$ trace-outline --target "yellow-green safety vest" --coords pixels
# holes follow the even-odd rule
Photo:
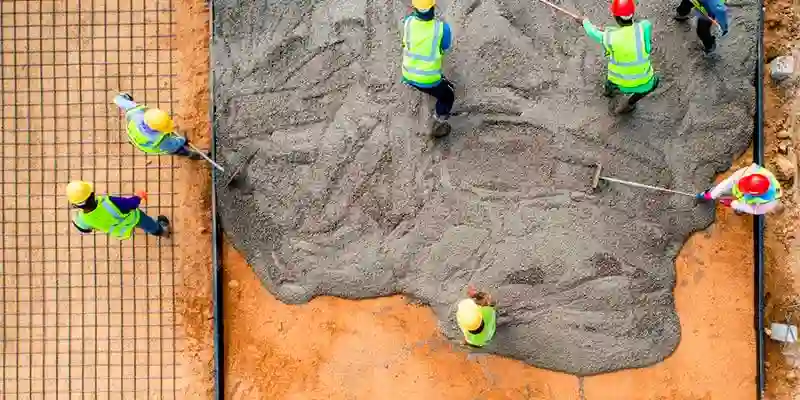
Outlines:
[[[712,19],[707,11],[698,0],[690,0],[690,1],[694,7],[696,9],[707,18]],[[725,0],[722,0],[722,3],[725,4]]]
[[[145,106],[140,105],[131,109],[126,112],[127,126],[127,131],[129,140],[134,146],[147,153],[154,154],[166,154],[166,152],[161,150],[159,146],[166,136],[166,133],[157,132],[157,134],[149,134],[144,132],[138,127],[141,120],[133,117],[133,116],[141,111],[146,110]]]
[[[141,211],[137,209],[125,214],[122,213],[117,206],[113,204],[107,196],[102,196],[98,198],[98,204],[96,208],[90,212],[78,212],[74,219],[75,224],[82,228],[89,228],[103,232],[113,237],[121,240],[130,238],[133,230],[139,222],[141,215]]]
[[[603,45],[608,55],[608,80],[621,87],[632,88],[646,84],[655,76],[650,59],[650,54],[646,51],[644,31],[638,22],[629,26],[606,30],[603,40]]]
[[[466,342],[473,346],[480,347],[485,346],[494,336],[496,329],[496,312],[493,306],[481,306],[480,309],[483,320],[483,328],[479,333],[475,334],[465,330],[463,332]]]
[[[759,196],[755,196],[743,193],[738,189],[738,182],[733,186],[732,193],[735,198],[736,199],[750,205],[763,204],[769,203],[781,197],[782,195],[782,190],[779,182],[775,176],[770,171],[763,167],[759,166],[757,170],[750,174],[761,174],[767,176],[770,183],[770,187],[767,192]]]
[[[402,72],[404,78],[409,81],[422,84],[433,84],[439,82],[442,78],[442,60],[441,43],[444,32],[444,23],[434,18],[429,21],[424,21],[412,16],[406,19],[404,23],[403,45],[404,51],[403,55]]]

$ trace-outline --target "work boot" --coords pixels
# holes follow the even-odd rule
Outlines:
[[[625,100],[622,107],[620,107],[617,111],[618,114],[628,114],[632,112],[636,109],[636,105],[635,103],[631,104],[630,102],[626,101]]]
[[[155,235],[157,236],[166,238],[170,237],[171,232],[170,231],[170,223],[167,217],[162,215],[158,215],[156,219],[158,224],[161,226],[162,230],[159,234]]]
[[[676,13],[676,15],[672,17],[675,21],[682,22],[686,21],[690,18],[691,14],[692,13],[689,13],[685,15],[681,15]]]
[[[449,115],[442,116],[436,115],[433,122],[431,130],[431,135],[436,138],[447,136],[451,131],[451,127],[448,121]]]
[[[603,89],[603,95],[604,97],[611,98],[615,96],[619,93],[619,89],[615,86],[610,83],[610,82],[606,81],[604,84]]]

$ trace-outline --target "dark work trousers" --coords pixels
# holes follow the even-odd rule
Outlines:
[[[656,74],[654,78],[655,80],[653,87],[649,91],[642,93],[635,93],[631,95],[628,99],[628,104],[632,106],[640,100],[657,89],[659,85],[660,81],[659,76]],[[618,86],[614,84],[607,80],[604,87],[604,96],[608,97],[612,97],[615,93],[619,93],[618,90],[619,90]]]
[[[429,88],[424,88],[411,85],[418,90],[431,96],[437,100],[435,108],[436,117],[447,119],[449,116],[455,100],[454,85],[449,81],[444,76],[437,86]]]
[[[637,102],[643,98],[657,89],[659,85],[660,80],[658,75],[655,75],[654,79],[655,79],[654,85],[653,85],[652,89],[647,92],[643,93],[636,93],[632,94],[628,100],[628,104],[631,106],[635,105]]]
[[[711,30],[713,23],[711,20],[701,15],[697,20],[696,32],[703,44],[706,52],[713,50],[715,44],[716,38],[712,35]],[[675,13],[679,16],[688,16],[691,12],[694,6],[690,0],[682,0]]]

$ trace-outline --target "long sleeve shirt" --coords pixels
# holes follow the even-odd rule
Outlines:
[[[163,139],[159,145],[159,147],[163,152],[171,154],[176,152],[182,148],[187,142],[186,138],[176,134],[173,132],[171,133],[165,133]],[[122,111],[127,113],[130,110],[137,107],[137,103],[127,99],[119,95],[114,98],[114,102]],[[142,127],[140,126],[140,129],[150,129],[146,126]],[[133,117],[128,117],[127,122]],[[145,112],[145,110],[141,110],[141,114]]]
[[[710,17],[718,23],[724,35],[728,32],[728,21],[727,8],[725,5],[724,0],[698,0],[698,1],[708,14],[708,16],[703,15],[701,11],[695,8],[699,18],[706,18]]]
[[[758,172],[760,168],[758,164],[753,163],[749,166],[740,169],[736,171],[717,185],[709,192],[712,199],[718,199],[724,196],[731,196],[734,187],[742,177]],[[733,209],[737,211],[755,215],[760,215],[765,214],[775,209],[779,202],[777,198],[767,203],[759,204],[749,204],[743,201],[737,199],[733,199],[730,206]]]
[[[134,210],[138,209],[141,203],[141,199],[139,196],[123,197],[109,196],[109,200],[113,204],[119,209],[122,214],[126,214]],[[80,232],[84,233],[88,233],[92,232],[92,228],[79,226],[73,219],[73,224]]]
[[[443,24],[443,31],[440,46],[440,52],[443,54],[450,50],[452,45],[453,37],[452,31],[450,26],[447,22],[441,21]],[[435,19],[434,10],[431,10],[427,12],[420,12],[416,11],[409,15],[403,18],[401,24],[405,24],[405,21],[409,18],[416,18],[425,21],[429,21]],[[439,82],[432,84],[422,84],[415,82],[411,82],[403,78],[403,82],[407,84],[411,84],[415,86],[425,88],[438,86]]]

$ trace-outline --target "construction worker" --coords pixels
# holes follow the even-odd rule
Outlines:
[[[689,19],[692,9],[696,9],[698,17],[697,20],[696,32],[703,44],[705,54],[711,54],[716,48],[716,38],[712,32],[713,25],[717,25],[720,29],[722,38],[728,33],[728,22],[727,9],[725,5],[725,0],[682,0],[676,11],[676,16],[673,18],[678,21],[685,21]]]
[[[468,294],[469,298],[463,299],[458,303],[456,315],[457,323],[463,334],[467,344],[476,347],[483,347],[493,338],[496,328],[496,312],[488,294],[476,291],[474,288],[470,288]]]
[[[169,114],[162,110],[141,105],[137,105],[130,94],[121,93],[114,98],[114,103],[126,114],[126,125],[129,141],[137,148],[148,154],[169,154],[187,157],[191,159],[202,159],[202,157],[187,146],[187,139],[174,132],[174,123]]]
[[[169,237],[169,220],[164,216],[160,215],[154,220],[139,209],[140,202],[146,198],[146,192],[141,192],[131,197],[96,196],[92,184],[84,181],[72,181],[67,186],[66,191],[67,197],[72,206],[81,210],[73,217],[73,225],[82,233],[90,233],[95,230],[103,232],[117,239],[123,240],[131,237],[134,227],[138,227],[147,233],[155,236],[164,237]]]
[[[608,62],[607,80],[604,85],[604,96],[613,97],[617,91],[631,95],[628,99],[616,112],[623,113],[631,113],[635,108],[637,102],[656,89],[659,83],[659,77],[655,74],[650,59],[651,49],[652,26],[650,22],[646,20],[634,22],[635,5],[633,0],[613,0],[611,4],[611,11],[619,27],[607,27],[605,31],[600,30],[591,23],[587,18],[583,18],[582,23],[587,35],[593,40],[603,46]]]
[[[449,24],[436,18],[434,14],[435,0],[412,0],[413,13],[404,18],[402,43],[403,49],[402,72],[402,81],[420,91],[428,94],[436,99],[433,132],[433,136],[443,136],[449,133],[450,127],[448,121],[455,98],[454,85],[443,76],[442,63],[444,53],[451,48],[452,40],[452,33]]]
[[[729,207],[738,212],[756,215],[762,215],[775,209],[782,194],[780,183],[770,171],[759,165],[754,163],[749,166],[739,169],[712,189],[697,194],[697,200],[702,201],[712,201],[717,199],[725,206]]]

